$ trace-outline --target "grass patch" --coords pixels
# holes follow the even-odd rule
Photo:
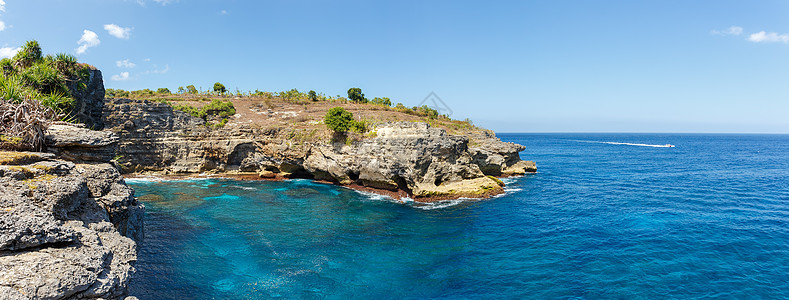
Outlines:
[[[40,156],[36,154],[20,152],[4,151],[0,151],[0,165],[17,165],[30,163],[35,161],[40,160]]]

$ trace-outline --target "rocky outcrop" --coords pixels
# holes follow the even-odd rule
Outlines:
[[[53,154],[37,153],[1,152],[0,156],[6,157],[0,165],[0,299],[85,299],[100,298],[113,299],[122,298],[126,293],[126,285],[134,271],[133,265],[136,260],[137,242],[142,241],[142,221],[144,208],[133,196],[133,190],[126,185],[117,170],[109,164],[79,164],[55,158]]]
[[[56,154],[60,157],[71,161],[84,162],[107,162],[113,159],[117,151],[117,145],[118,139],[117,135],[109,131],[99,131],[91,130],[72,124],[55,124],[49,126],[45,133],[45,143],[47,146],[47,151]]]
[[[536,172],[536,164],[532,161],[522,161],[518,153],[526,149],[524,146],[512,143],[507,143],[500,141],[491,131],[484,131],[474,136],[475,145],[470,147],[469,151],[473,159],[473,163],[478,166],[484,174],[494,176],[501,176],[522,175],[529,172]]]
[[[306,157],[304,167],[319,179],[334,181],[344,184],[358,183],[364,186],[393,190],[401,189],[416,197],[473,196],[482,196],[502,190],[496,181],[486,177],[477,165],[473,163],[473,159],[468,150],[468,138],[463,136],[451,136],[441,129],[430,127],[427,123],[404,122],[380,124],[376,130],[376,137],[363,140],[353,145],[338,143],[327,145],[313,145]]]
[[[501,184],[487,175],[503,176],[523,174],[537,170],[533,163],[521,161],[518,152],[524,150],[523,146],[502,142],[488,131],[473,137],[447,134],[444,130],[419,122],[394,122],[376,125],[374,136],[347,143],[340,141],[332,143],[327,141],[308,143],[297,143],[280,128],[257,128],[242,126],[212,130],[203,126],[203,120],[172,109],[169,105],[141,100],[109,99],[105,111],[105,124],[120,136],[118,152],[123,158],[121,164],[127,172],[160,172],[164,174],[182,174],[206,172],[255,172],[263,178],[292,177],[312,178],[347,185],[353,185],[404,193],[419,200],[465,197],[482,197],[502,192]]]
[[[68,87],[75,100],[73,109],[70,115],[76,120],[81,123],[92,129],[99,130],[103,129],[104,125],[102,117],[104,105],[105,88],[103,82],[102,72],[94,68],[90,67],[89,71],[89,75],[87,83],[79,81],[74,82]]]

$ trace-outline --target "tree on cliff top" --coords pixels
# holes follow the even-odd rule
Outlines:
[[[361,103],[366,103],[368,102],[361,90],[360,88],[350,88],[347,93],[348,93],[348,99],[349,99],[354,102]]]
[[[225,94],[227,90],[226,91],[226,87],[222,84],[218,82],[216,82],[213,87],[214,92],[218,92],[221,94]]]
[[[352,113],[347,111],[341,107],[335,107],[330,109],[325,116],[324,121],[328,128],[332,130],[336,133],[343,133],[349,130],[354,122],[353,115]]]

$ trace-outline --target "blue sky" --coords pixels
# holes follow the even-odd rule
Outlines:
[[[172,90],[190,84],[206,89],[219,80],[230,89],[278,91],[290,89],[313,90],[330,95],[344,95],[349,87],[360,87],[368,97],[384,96],[410,106],[418,104],[433,91],[453,110],[453,119],[470,118],[477,124],[502,132],[734,132],[789,133],[789,1],[324,1],[70,0],[0,0],[0,56],[9,55],[27,40],[37,39],[47,53],[68,52],[104,71],[105,87],[131,89],[168,87]]]

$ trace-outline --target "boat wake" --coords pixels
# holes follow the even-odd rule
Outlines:
[[[578,142],[595,143],[607,144],[616,145],[622,145],[635,146],[646,147],[665,148],[670,148],[675,147],[675,145],[669,144],[650,144],[634,143],[612,142],[594,141],[578,140],[574,140]]]

